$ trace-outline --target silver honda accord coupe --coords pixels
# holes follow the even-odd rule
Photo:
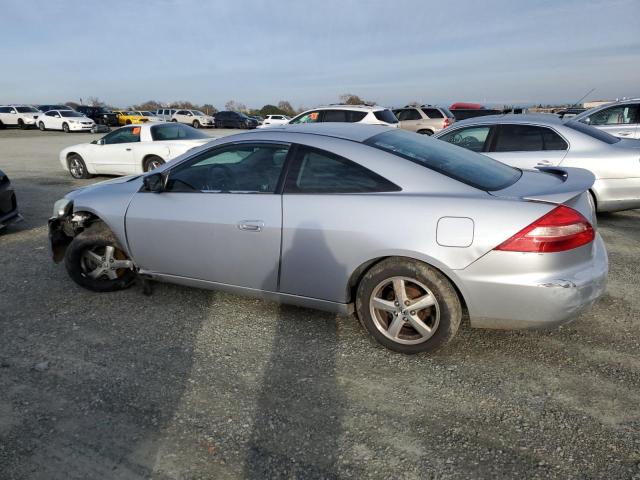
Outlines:
[[[618,138],[606,132],[572,119],[564,122],[554,115],[548,114],[506,115],[480,117],[462,121],[436,135],[434,137],[477,152],[518,168],[529,169],[541,166],[577,167],[587,169],[595,175],[596,179],[590,191],[598,212],[608,212],[640,208],[640,140]]]
[[[588,192],[595,179],[586,169],[544,168],[539,171],[524,171],[438,140],[387,127],[330,123],[258,130],[211,141],[144,175],[115,179],[74,191],[55,203],[49,230],[54,261],[63,261],[71,278],[81,286],[101,293],[126,288],[138,277],[256,296],[285,303],[346,314],[354,312],[364,327],[382,345],[403,353],[431,352],[452,340],[460,325],[463,312],[467,310],[471,326],[509,329],[553,326],[570,320],[604,293],[609,263]]]

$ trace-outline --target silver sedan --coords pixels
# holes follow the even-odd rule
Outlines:
[[[344,314],[354,312],[368,333],[388,348],[405,353],[433,351],[453,339],[467,310],[472,327],[501,328],[526,328],[552,326],[569,321],[598,298],[605,289],[608,265],[605,247],[595,225],[594,212],[588,193],[595,177],[583,169],[553,169],[542,172],[523,171],[457,147],[413,133],[379,126],[320,124],[265,129],[223,138],[195,149],[145,175],[115,179],[72,192],[56,203],[49,227],[54,261],[63,261],[71,278],[81,286],[100,293],[126,288],[140,276],[154,280],[257,296],[267,299]]]
[[[540,166],[577,167],[587,169],[597,178],[590,190],[598,212],[609,212],[640,208],[640,140],[621,139],[573,119],[564,122],[554,115],[540,114],[536,115],[504,115],[475,118],[459,122],[434,137],[485,155],[518,168],[531,169]]]

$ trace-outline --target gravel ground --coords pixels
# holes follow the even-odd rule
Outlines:
[[[371,342],[354,319],[219,293],[158,284],[152,296],[143,296],[141,286],[113,294],[96,294],[78,288],[48,256],[46,224],[53,202],[75,187],[104,179],[74,181],[58,164],[57,153],[64,146],[98,137],[86,134],[0,130],[0,167],[12,178],[25,221],[0,234],[0,475],[4,479],[83,479],[372,478],[557,478],[640,479],[640,305],[639,284],[640,210],[600,216],[599,222],[611,259],[608,293],[588,312],[566,327],[549,331],[509,332],[462,329],[454,342],[442,353],[409,357],[392,353]]]

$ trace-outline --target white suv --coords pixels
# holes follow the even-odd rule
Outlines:
[[[354,105],[341,105],[325,106],[306,111],[297,116],[288,122],[290,124],[315,123],[322,122],[337,122],[360,123],[398,127],[398,120],[391,110],[380,106]]]
[[[41,113],[40,111],[33,107],[25,105],[8,105],[4,106],[0,106],[0,128],[8,126],[17,126],[23,129],[36,126],[36,120]]]
[[[267,128],[270,126],[284,125],[289,124],[290,118],[284,115],[267,115],[264,120],[262,124],[256,128]]]
[[[215,123],[214,117],[207,115],[201,111],[195,110],[186,110],[180,109],[175,112],[172,117],[171,121],[190,125],[194,128],[207,127],[213,127]]]

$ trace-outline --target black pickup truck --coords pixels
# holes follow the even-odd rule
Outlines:
[[[115,126],[119,126],[117,115],[109,110],[103,107],[81,105],[76,108],[77,111],[82,113],[89,118],[95,121],[97,125]]]

